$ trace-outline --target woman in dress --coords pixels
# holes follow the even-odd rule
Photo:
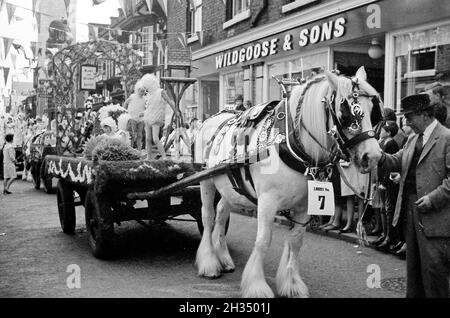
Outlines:
[[[147,160],[151,159],[152,141],[156,146],[160,154],[162,159],[167,159],[166,154],[163,146],[160,140],[160,132],[164,124],[167,104],[168,103],[178,118],[181,118],[181,114],[179,110],[177,110],[174,101],[172,101],[164,90],[160,88],[160,83],[158,78],[152,74],[145,74],[140,81],[140,82],[147,91],[146,100],[146,108],[144,113],[144,117],[146,137],[146,142]]]
[[[4,171],[3,169],[4,177],[4,189],[3,194],[9,194],[13,193],[9,191],[10,187],[14,181],[17,177],[16,168],[15,166],[16,162],[15,153],[15,149],[13,145],[14,135],[12,134],[7,134],[5,137],[5,144],[3,148],[3,163]]]

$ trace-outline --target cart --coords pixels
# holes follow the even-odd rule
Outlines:
[[[201,203],[199,181],[211,176],[202,170],[202,166],[197,164],[164,160],[136,161],[93,161],[78,157],[67,157],[51,155],[45,157],[43,167],[45,174],[45,178],[58,178],[56,193],[58,210],[61,227],[65,234],[75,234],[76,215],[75,210],[76,206],[84,206],[86,227],[90,247],[94,256],[102,259],[111,257],[115,238],[114,233],[114,226],[126,221],[136,221],[147,228],[151,224],[174,219],[181,215],[189,215],[193,217],[189,220],[196,222],[200,232],[202,234]],[[217,194],[216,205],[221,198]]]

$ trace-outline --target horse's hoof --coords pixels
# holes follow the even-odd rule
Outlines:
[[[225,268],[220,271],[223,273],[231,273],[235,271],[235,268]]]
[[[199,274],[200,277],[205,278],[211,280],[213,280],[219,278],[222,276],[222,273],[220,273],[218,274],[209,275],[203,274]]]

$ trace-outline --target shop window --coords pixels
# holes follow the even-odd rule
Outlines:
[[[268,71],[269,79],[269,100],[280,100],[282,96],[281,93],[281,89],[277,82],[271,76],[275,76],[278,78],[306,79],[306,80],[328,68],[328,52],[323,52],[315,54],[281,62],[269,65]]]
[[[226,21],[223,25],[223,30],[233,25],[246,19],[250,18],[250,0],[227,0],[226,5]]]
[[[423,92],[428,84],[438,81],[444,86],[450,86],[450,55],[450,50],[446,49],[450,46],[450,25],[441,26],[402,34],[394,36],[395,72],[395,106],[397,110],[400,109],[401,99],[406,96]]]
[[[199,33],[202,29],[202,0],[191,0],[188,8],[187,25],[187,29],[189,36],[187,40],[189,44],[190,43],[191,43],[199,40],[197,33],[198,31]]]
[[[234,109],[234,102],[236,95],[240,95],[244,96],[244,72],[242,71],[224,75],[224,102],[223,104],[225,109]]]

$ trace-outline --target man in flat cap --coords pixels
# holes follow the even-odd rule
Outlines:
[[[409,137],[403,149],[393,155],[383,154],[378,165],[386,172],[400,172],[400,186],[395,209],[393,225],[397,222],[401,209],[405,209],[407,216],[407,233],[406,237],[407,249],[407,297],[449,297],[450,259],[450,130],[441,125],[434,117],[434,109],[428,94],[406,96],[401,102],[406,124],[416,133]]]

